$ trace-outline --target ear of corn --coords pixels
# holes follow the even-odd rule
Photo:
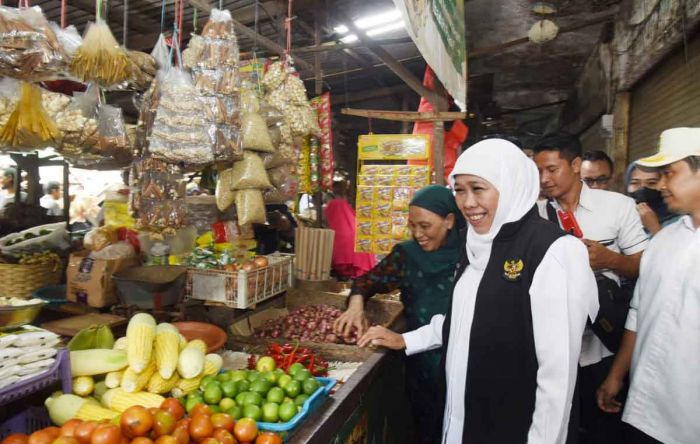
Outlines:
[[[206,343],[202,340],[198,339],[194,339],[188,343],[188,346],[195,347],[199,349],[204,354],[208,353],[207,352],[207,348]]]
[[[147,384],[152,375],[156,372],[156,366],[155,361],[151,361],[144,371],[137,373],[130,367],[124,372],[121,383],[121,388],[130,393],[134,393],[142,390]]]
[[[182,351],[188,344],[188,343],[185,337],[181,334],[179,334],[179,351]]]
[[[169,393],[175,386],[180,379],[178,374],[174,373],[169,379],[165,379],[161,376],[159,372],[154,372],[147,384],[146,390],[151,393],[164,394]]]
[[[77,412],[75,418],[85,421],[93,421],[112,420],[120,414],[117,412],[103,407],[96,403],[87,401],[83,403]]]
[[[179,350],[179,344],[180,342],[179,333],[175,327],[170,324],[162,323],[156,327],[155,348],[155,359],[158,371],[163,379],[170,379],[177,368]]]
[[[127,351],[129,366],[135,373],[140,373],[144,371],[151,360],[156,327],[155,319],[151,315],[144,313],[138,313],[131,318],[127,327]]]
[[[202,378],[203,380],[204,374],[193,378],[180,379],[172,390],[173,397],[179,398],[195,391],[199,388]]]
[[[157,394],[145,392],[129,393],[120,388],[115,388],[107,391],[102,397],[102,404],[106,407],[119,413],[123,412],[130,407],[138,405],[148,408],[159,408],[165,399],[164,397]]]
[[[83,420],[89,420],[100,421],[104,419],[110,420],[119,414],[114,411],[105,408],[90,398],[84,398],[70,394],[62,394],[57,396],[53,396],[46,399],[45,404],[51,419],[53,423],[60,426],[66,423],[70,419],[75,418]]]
[[[205,356],[205,361],[203,373],[205,376],[210,375],[215,375],[219,372],[223,365],[223,359],[220,355],[212,353]]]
[[[124,336],[119,338],[114,342],[113,349],[126,351],[128,347],[128,341],[126,336]]]
[[[120,371],[112,372],[106,374],[105,381],[105,385],[109,388],[115,388],[120,386],[125,370]]]
[[[196,377],[202,374],[204,367],[204,354],[201,349],[197,345],[190,342],[186,348],[179,354],[177,369],[181,377],[187,379]]]

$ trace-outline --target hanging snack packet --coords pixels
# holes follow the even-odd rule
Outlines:
[[[266,217],[264,200],[261,191],[257,189],[247,189],[245,190],[241,190],[236,193],[236,211],[239,225],[247,225],[252,223],[263,224],[266,222]]]
[[[263,86],[269,91],[273,91],[283,84],[286,78],[287,74],[287,70],[284,63],[280,61],[278,61],[271,64],[266,72],[263,77],[262,82]]]
[[[244,151],[243,160],[235,162],[233,168],[233,176],[231,180],[231,188],[235,190],[252,189],[264,189],[273,187],[270,182],[262,160],[257,154],[249,151]]]
[[[79,79],[84,82],[94,82],[104,87],[108,87],[128,80],[131,70],[130,61],[126,53],[116,41],[108,25],[99,18],[96,23],[90,23],[82,44],[77,50],[70,65],[71,72]]]
[[[248,81],[244,81],[241,85],[241,95],[240,99],[241,103],[241,111],[245,113],[259,113],[260,109],[260,105],[257,93],[254,85]]]
[[[127,135],[121,108],[116,107],[109,105],[102,104],[99,108],[98,115],[98,132],[99,148],[100,154],[107,156],[118,156],[130,152],[130,145]]]
[[[21,91],[19,102],[0,132],[0,143],[15,149],[33,149],[42,148],[53,145],[60,140],[61,135],[56,125],[51,119],[42,105],[42,91],[29,83],[22,82]]]
[[[241,132],[243,148],[246,149],[265,152],[275,152],[274,147],[270,138],[265,120],[261,116],[256,113],[243,113],[241,121]]]
[[[165,41],[165,36],[161,33],[152,51],[151,52],[151,56],[154,58],[159,69],[164,69],[171,66],[170,61],[170,56],[168,47]],[[183,52],[183,60],[184,58],[184,50]],[[194,35],[191,37],[194,39]],[[190,45],[192,44],[190,40]]]
[[[231,206],[235,201],[236,191],[233,190],[233,180],[234,176],[232,168],[221,171],[219,174],[216,186],[215,194],[217,207],[222,213]]]

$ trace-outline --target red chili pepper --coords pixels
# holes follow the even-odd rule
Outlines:
[[[315,376],[314,367],[314,363],[315,357],[313,354],[310,358],[310,362],[308,366],[308,368],[311,374]]]

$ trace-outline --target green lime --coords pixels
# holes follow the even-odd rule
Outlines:
[[[308,379],[312,377],[310,372],[309,370],[304,368],[305,369],[299,369],[293,376],[294,379],[300,382],[303,382]]]
[[[203,396],[204,400],[209,404],[217,404],[222,400],[223,394],[221,387],[217,384],[211,383],[206,386]]]
[[[243,406],[243,417],[250,418],[256,421],[262,420],[262,410],[260,406],[252,404]]]
[[[236,395],[235,400],[236,404],[241,405],[243,405],[244,401],[247,397],[250,392],[244,391],[246,392],[240,392]]]
[[[235,406],[236,406],[236,404],[235,400],[228,397],[225,398],[224,398],[220,401],[219,405],[223,411],[226,411],[230,409]]]
[[[236,381],[245,380],[247,377],[247,371],[245,370],[236,370],[231,373],[231,380]]]
[[[200,383],[200,388],[206,388],[207,386],[210,382],[216,382],[216,377],[212,375],[208,375],[208,376],[203,377]]]
[[[268,402],[272,402],[280,404],[283,400],[285,396],[285,394],[284,390],[278,387],[272,387],[268,392],[266,398]]]
[[[279,419],[278,411],[280,406],[276,403],[271,402],[263,405],[262,410],[262,417],[264,422],[276,423]]]
[[[214,414],[217,413],[222,413],[222,411],[223,411],[219,405],[209,405],[210,408]]]
[[[305,394],[299,394],[294,400],[294,404],[297,406],[303,406],[304,402],[309,398],[309,395]]]
[[[248,374],[246,379],[251,383],[261,378],[261,374],[259,372],[255,371],[250,371]]]
[[[243,401],[243,405],[245,406],[251,404],[258,405],[256,406],[261,406],[262,404],[263,399],[261,395],[259,393],[255,392],[248,392],[248,394],[244,397]]]
[[[192,411],[192,410],[196,405],[204,403],[203,399],[200,397],[195,397],[188,399],[186,402],[185,408],[188,413]]]
[[[294,376],[294,375],[298,370],[305,369],[305,367],[300,363],[293,363],[289,368],[287,372],[289,375]]]
[[[295,404],[287,402],[289,403],[284,403],[279,406],[278,413],[279,417],[282,422],[287,422],[291,420],[295,416],[297,412],[297,408]]]
[[[228,381],[230,381],[232,376],[232,372],[229,371],[218,374],[216,377],[217,381],[218,381],[221,383]]]
[[[237,381],[236,382],[236,390],[238,393],[245,392],[249,391],[250,385],[250,383],[246,380],[239,380]]]
[[[280,368],[276,368],[273,372],[278,378],[283,375],[285,374],[284,370]]]
[[[238,393],[237,388],[237,383],[231,380],[229,380],[222,383],[221,386],[224,396],[231,398],[234,397]]]
[[[243,414],[243,410],[241,406],[237,405],[227,410],[226,413],[230,415],[234,420],[237,420],[241,418]]]
[[[262,395],[266,395],[272,386],[272,383],[264,379],[258,379],[251,384],[250,391],[259,393]]]
[[[302,383],[302,387],[303,393],[307,395],[311,395],[316,392],[316,390],[320,387],[320,383],[314,378],[308,378]]]
[[[292,380],[286,385],[284,389],[286,393],[289,397],[293,398],[297,396],[301,393],[301,384],[300,382],[296,380]]]
[[[293,379],[290,375],[284,374],[278,378],[277,385],[278,387],[283,388]]]
[[[266,371],[268,372],[263,372],[261,375],[263,379],[269,382],[274,385],[277,381],[278,379],[278,375],[271,371]]]

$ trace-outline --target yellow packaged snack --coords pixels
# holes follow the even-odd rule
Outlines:
[[[373,244],[375,252],[380,253],[388,253],[390,252],[394,242],[390,238],[386,237],[382,237],[380,238],[374,238],[374,242]]]
[[[411,176],[405,175],[401,175],[403,176],[394,176],[392,182],[394,186],[399,187],[406,187],[410,186],[414,184],[414,178]]]
[[[374,187],[374,202],[391,202],[393,195],[393,187]]]
[[[379,165],[364,165],[362,168],[362,175],[364,176],[368,176],[375,175],[379,174]]]
[[[374,188],[369,186],[362,185],[357,187],[357,202],[370,202],[373,200]]]
[[[392,223],[391,219],[380,219],[376,220],[373,220],[372,233],[374,236],[378,236],[385,237],[391,235],[392,231]]]
[[[363,204],[358,204],[357,209],[357,217],[361,219],[371,219],[372,217],[372,207],[371,203],[361,203]]]
[[[358,252],[367,253],[371,253],[372,251],[372,238],[370,237],[359,237],[358,235],[355,251]]]
[[[412,175],[412,167],[408,165],[399,165],[394,167],[393,174],[397,176],[407,176]]]
[[[369,182],[368,180],[365,184],[369,185],[370,184],[376,186],[391,186],[392,184],[392,176],[390,175],[376,175],[371,178]]]
[[[368,220],[358,220],[357,225],[357,235],[360,236],[368,236],[372,234],[372,229],[373,225],[372,221]]]
[[[372,213],[372,218],[375,219],[386,218],[390,218],[392,210],[392,205],[389,201],[385,203],[378,203],[376,204]]]
[[[410,201],[412,193],[410,188],[406,187],[397,187],[392,189],[393,190],[392,209],[400,211],[407,211]]]

